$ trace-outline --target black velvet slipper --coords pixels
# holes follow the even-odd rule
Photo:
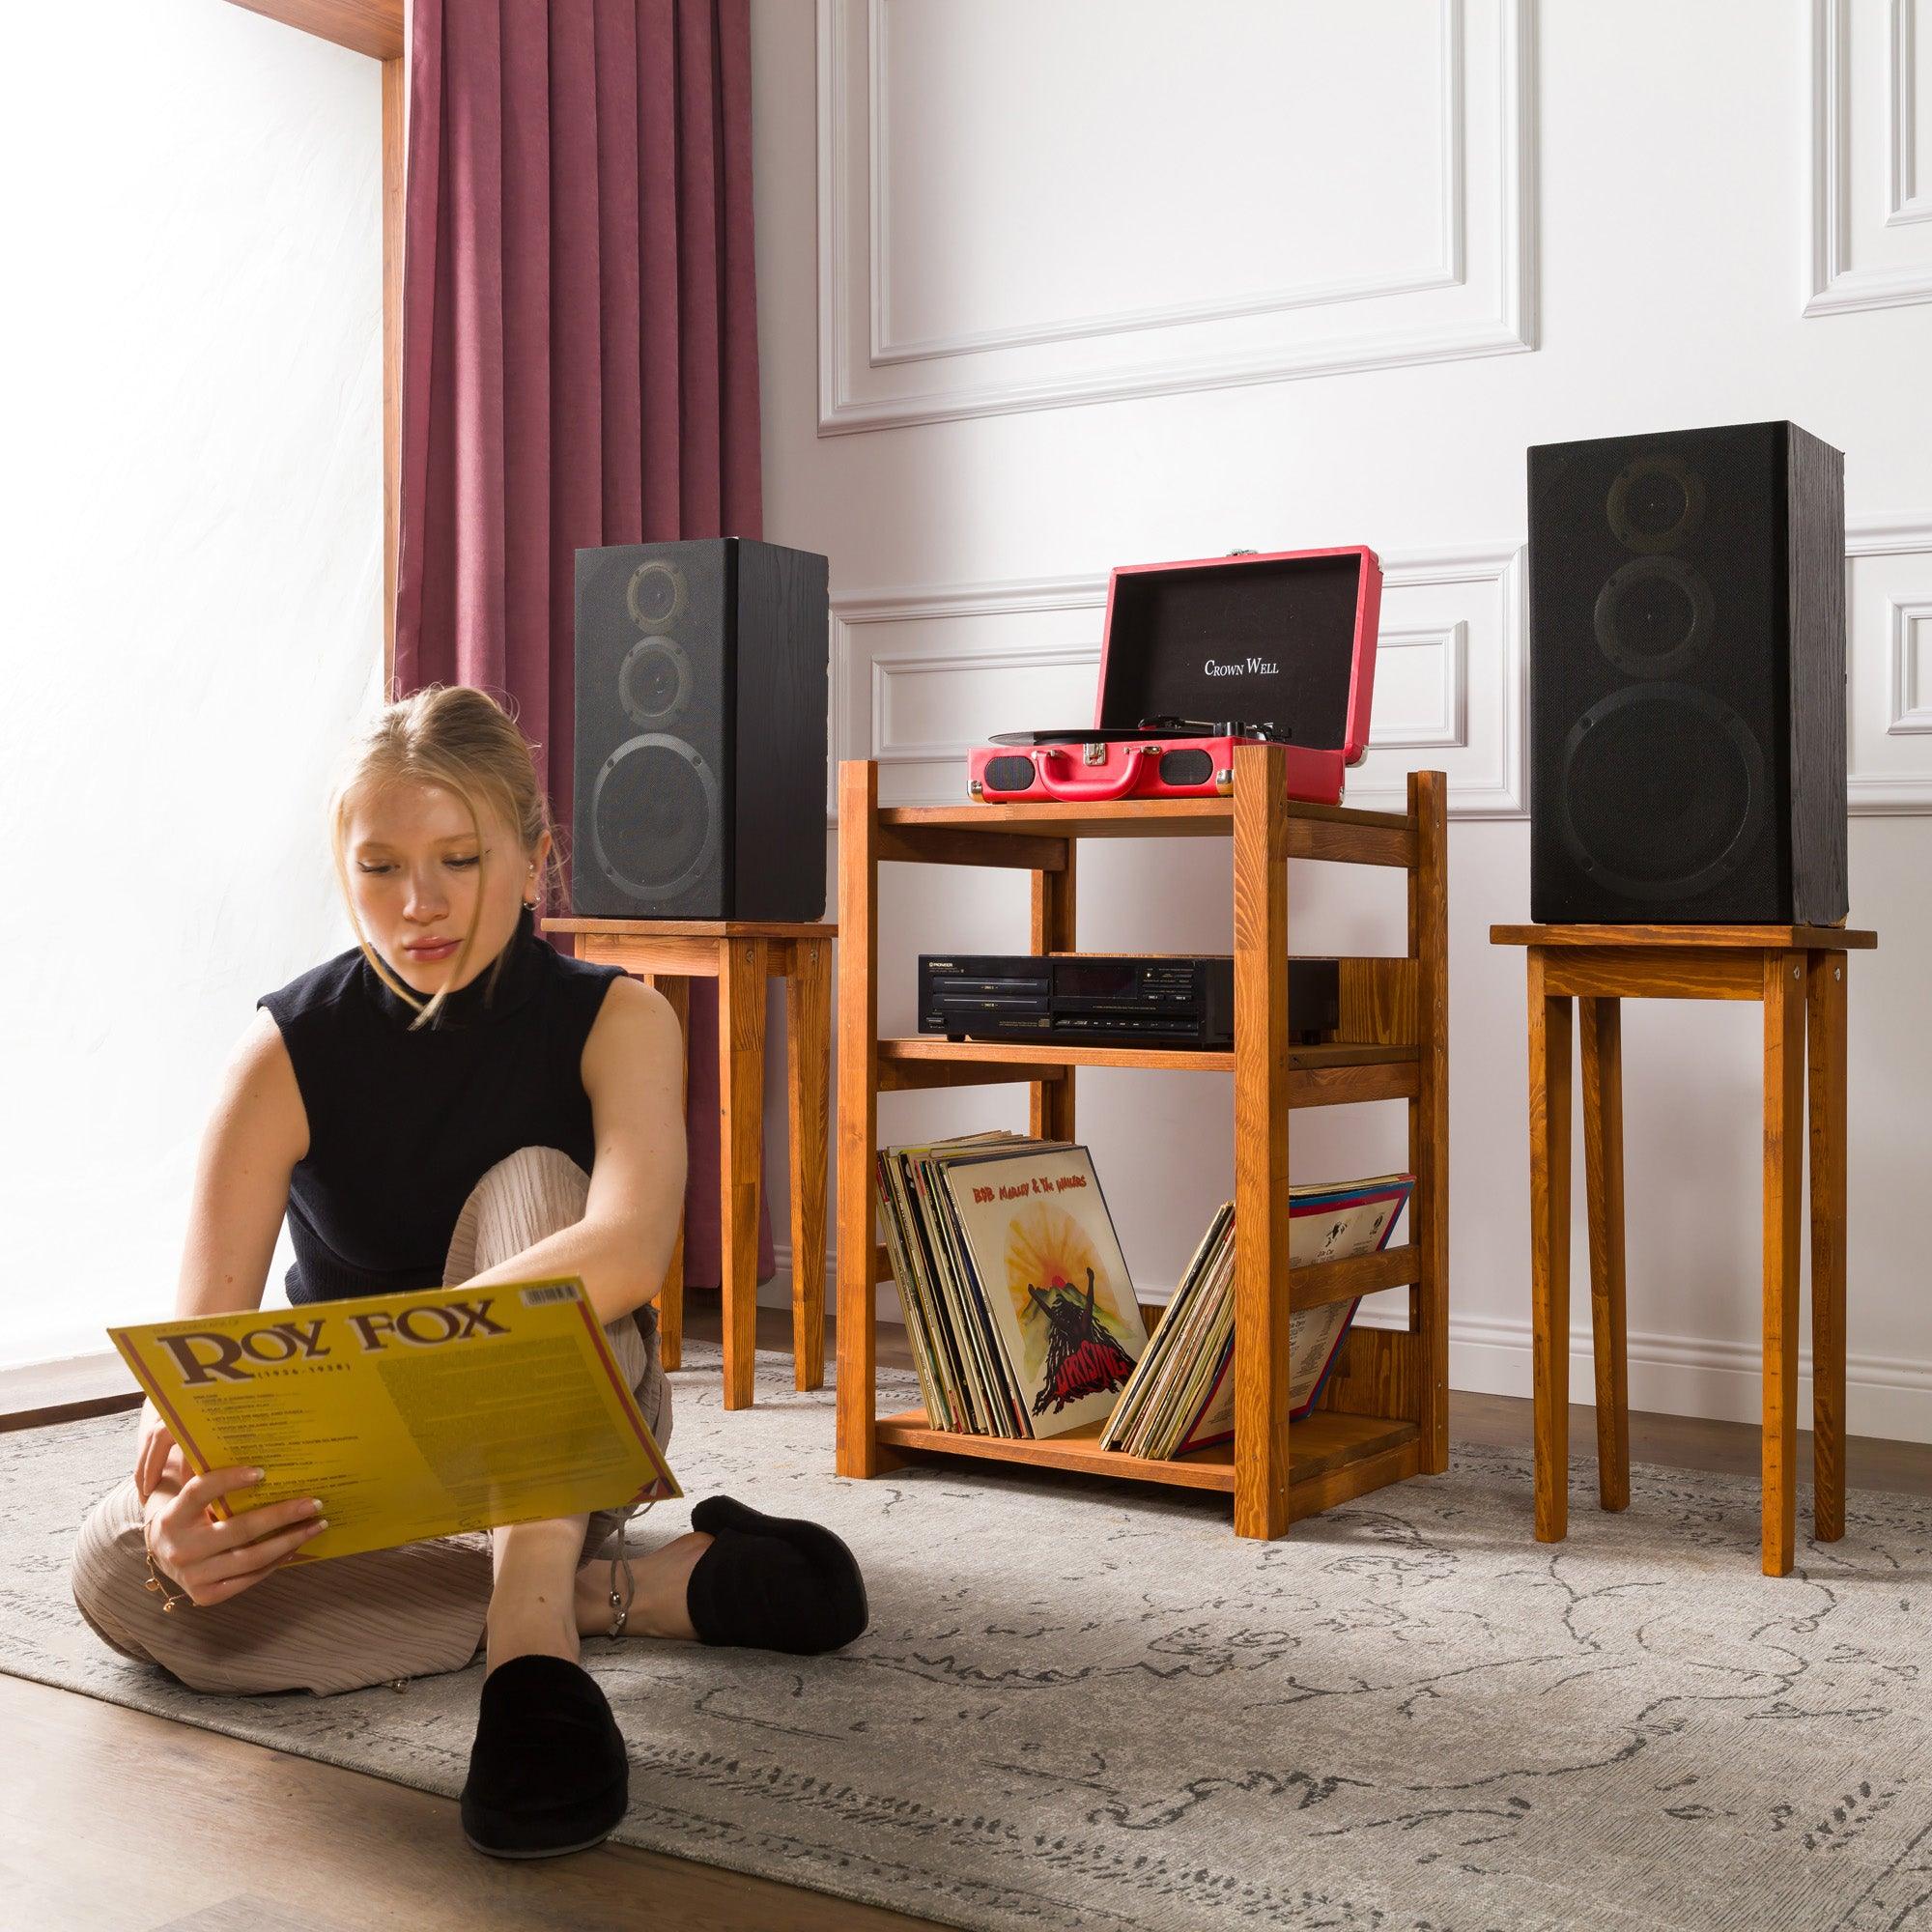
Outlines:
[[[464,1834],[476,1850],[501,1858],[542,1858],[585,1849],[602,1841],[624,1816],[628,1800],[628,1761],[624,1741],[602,1690],[581,1666],[559,1658],[533,1655],[509,1660],[490,1672],[482,1686],[477,1728],[460,1805]]]
[[[756,1647],[802,1655],[834,1651],[854,1640],[867,1628],[868,1613],[862,1575],[850,1548],[831,1531],[808,1520],[771,1517],[722,1494],[705,1498],[692,1511],[691,1527],[715,1539],[698,1559],[687,1585],[687,1612],[701,1641],[707,1644]]]

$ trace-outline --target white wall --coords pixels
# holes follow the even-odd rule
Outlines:
[[[1851,1013],[1850,1427],[1932,1440],[1932,1310],[1920,1208],[1932,1067],[1924,984],[1932,755],[1932,0],[1778,1],[1384,0],[1373,10],[1264,0],[980,0],[972,7],[755,0],[755,149],[767,535],[832,557],[836,756],[879,755],[889,803],[962,798],[962,749],[990,729],[1090,718],[1106,571],[1113,563],[1367,541],[1387,564],[1375,751],[1350,801],[1390,801],[1410,765],[1451,774],[1452,1378],[1462,1388],[1529,1390],[1523,959],[1488,946],[1490,924],[1527,918],[1521,569],[1524,447],[1543,440],[1788,416],[1845,450],[1851,581],[1852,919],[1880,928],[1882,951],[1854,960]],[[1746,1418],[1757,1414],[1759,1020],[1755,1007],[1641,1003],[1626,1015],[1631,1388],[1637,1406]],[[1140,1286],[1164,1292],[1232,1177],[1226,1077],[1083,1072],[1079,1108]],[[1226,848],[1122,841],[1082,851],[1082,945],[1225,951],[1231,944]],[[1025,945],[1025,881],[891,867],[882,873],[882,1024],[909,1032],[917,951]],[[1400,951],[1394,882],[1298,865],[1290,883],[1296,950]],[[1397,1108],[1297,1114],[1292,1162],[1297,1180],[1401,1158]],[[1022,1089],[884,1097],[887,1140],[1023,1121]],[[1579,1184],[1573,1387],[1587,1398],[1589,1348]]]
[[[7,428],[0,480],[7,610],[0,659],[0,812],[11,845],[0,986],[6,1091],[0,1134],[7,1276],[0,1364],[99,1351],[107,1322],[170,1313],[196,1143],[222,1065],[259,995],[346,944],[321,830],[329,766],[381,676],[380,84],[377,63],[214,0],[86,0],[83,7],[14,10],[0,69],[0,179],[5,181],[8,299],[0,312]]]

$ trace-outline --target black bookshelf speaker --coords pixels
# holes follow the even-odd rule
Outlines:
[[[1848,913],[1843,456],[1792,423],[1775,422],[1531,447],[1528,453],[1532,916],[1538,923],[1831,923]]]
[[[572,907],[582,917],[817,921],[826,903],[828,566],[824,556],[747,539],[724,538],[578,550],[576,554],[575,718]]]

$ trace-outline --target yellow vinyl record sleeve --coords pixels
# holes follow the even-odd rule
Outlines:
[[[617,1508],[683,1494],[618,1367],[578,1277],[338,1300],[108,1329],[108,1334],[173,1434],[194,1474],[228,1467],[262,1468],[265,1480],[214,1506],[224,1516],[299,1496],[320,1497],[328,1525],[292,1560],[314,1561],[508,1523]]]

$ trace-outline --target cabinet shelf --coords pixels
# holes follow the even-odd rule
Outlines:
[[[1167,1462],[1138,1458],[1099,1447],[1099,1423],[1089,1424],[1067,1434],[1040,1439],[1003,1438],[931,1429],[923,1409],[912,1409],[877,1420],[877,1439],[902,1451],[934,1453],[1174,1487],[1218,1491],[1232,1494],[1236,1484],[1233,1444],[1218,1444]],[[1292,1508],[1296,1491],[1312,1503],[1317,1484],[1324,1489],[1319,1509],[1340,1499],[1338,1478],[1351,1469],[1363,1480],[1357,1494],[1389,1479],[1377,1465],[1383,1458],[1406,1451],[1413,1465],[1418,1427],[1406,1417],[1354,1415],[1318,1411],[1293,1426],[1291,1440],[1291,1517],[1310,1512]]]
[[[1393,1481],[1447,1467],[1446,783],[1440,772],[1410,776],[1406,813],[1364,811],[1289,802],[1281,747],[1237,747],[1231,797],[1086,805],[981,805],[879,809],[877,764],[859,760],[840,766],[838,1076],[838,1472],[870,1478],[916,1458],[978,1461],[1228,1493],[1236,1534],[1275,1538],[1297,1519]],[[1099,1449],[1096,1426],[1035,1442],[929,1429],[923,1409],[876,1414],[876,1283],[892,1277],[876,1236],[873,1193],[880,1093],[1008,1082],[1027,1083],[1032,1134],[1074,1141],[1076,1073],[1083,1066],[1231,1073],[1234,1084],[1236,1246],[1234,1441],[1167,1463]],[[999,866],[1032,873],[1031,952],[1074,953],[1077,848],[1082,838],[1140,837],[1229,837],[1234,844],[1234,1051],[878,1037],[878,866],[889,863]],[[1410,1238],[1406,1247],[1289,1271],[1289,1118],[1296,1107],[1380,1099],[1407,1103]],[[1287,859],[1318,859],[1404,868],[1408,874],[1407,952],[1395,957],[1341,960],[1339,1037],[1316,1046],[1289,1043]],[[1314,1412],[1291,1426],[1288,1410],[1288,1321],[1293,1311],[1400,1287],[1408,1289],[1409,1323],[1401,1329],[1352,1327]]]

